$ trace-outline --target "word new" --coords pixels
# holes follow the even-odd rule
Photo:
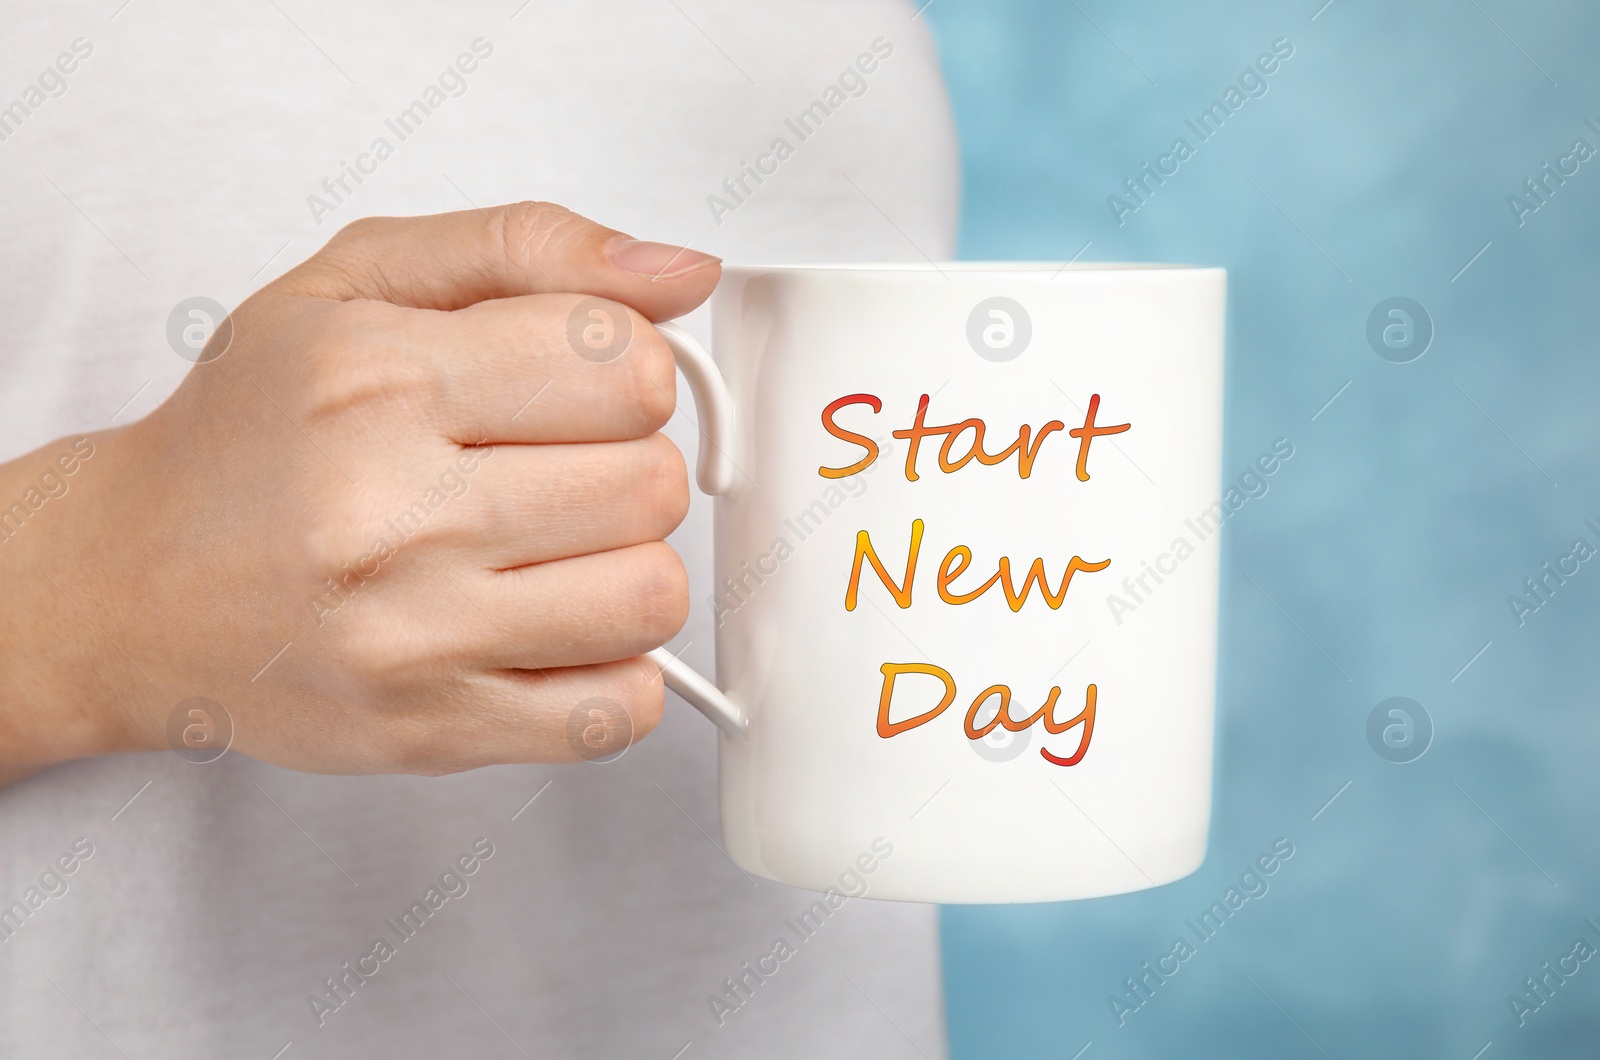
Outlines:
[[[960,605],[973,602],[999,583],[1011,611],[1021,611],[1033,585],[1038,584],[1041,596],[1052,610],[1061,608],[1074,574],[1078,572],[1092,573],[1104,570],[1110,565],[1110,559],[1090,563],[1075,554],[1067,564],[1057,590],[1052,592],[1048,583],[1043,558],[1034,558],[1019,589],[1014,585],[1010,557],[999,557],[996,573],[970,592],[953,592],[952,583],[966,572],[973,558],[972,550],[966,545],[956,545],[948,551],[938,567],[936,586],[940,599],[947,604]],[[869,532],[865,529],[858,531],[852,568],[845,595],[845,607],[848,612],[856,609],[863,561],[868,563],[901,609],[909,609],[912,601],[913,584],[925,526],[923,520],[914,518],[903,581],[896,585],[872,545]]]

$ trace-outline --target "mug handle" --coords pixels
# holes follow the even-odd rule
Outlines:
[[[677,365],[687,379],[696,406],[702,435],[696,467],[696,481],[703,493],[714,497],[726,493],[733,485],[734,465],[730,454],[734,443],[735,416],[731,395],[709,351],[677,324],[666,323],[655,325],[673,353]],[[742,737],[748,732],[749,716],[711,682],[662,646],[645,654],[661,670],[665,684],[730,736]]]

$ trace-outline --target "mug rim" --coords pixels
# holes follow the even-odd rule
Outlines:
[[[1085,262],[981,260],[930,262],[907,261],[740,263],[723,262],[723,273],[755,274],[772,272],[795,273],[831,272],[837,273],[976,274],[1011,273],[1033,276],[1046,274],[1052,277],[1068,273],[1079,275],[1110,274],[1227,272],[1224,267],[1186,263],[1138,262]]]

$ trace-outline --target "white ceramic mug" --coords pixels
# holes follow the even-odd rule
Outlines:
[[[721,832],[727,852],[746,872],[820,891],[864,875],[868,897],[942,903],[1051,901],[1115,894],[1171,882],[1197,869],[1205,855],[1210,809],[1217,596],[1225,272],[1172,265],[939,264],[727,268],[713,299],[714,358],[677,326],[662,325],[699,405],[702,439],[696,479],[715,498],[716,682],[703,678],[662,648],[653,653],[669,686],[719,725]]]

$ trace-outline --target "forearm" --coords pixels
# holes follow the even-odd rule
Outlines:
[[[118,652],[92,616],[95,596],[85,588],[93,579],[93,567],[85,557],[96,551],[102,563],[108,542],[97,539],[93,526],[106,498],[97,495],[109,477],[108,433],[64,437],[0,466],[0,685],[0,786],[59,762],[122,749],[126,741],[115,719],[119,680],[106,655]]]

